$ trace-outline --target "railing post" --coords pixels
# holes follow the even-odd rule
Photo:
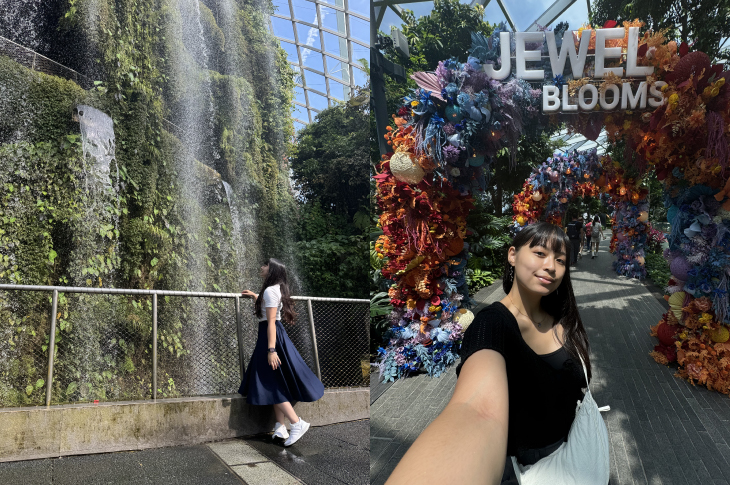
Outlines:
[[[321,374],[317,343],[314,321],[312,306],[310,298],[307,300],[308,312],[309,320],[312,338],[312,345],[315,362],[316,372],[317,377],[321,382]]]
[[[54,357],[55,349],[55,342],[56,326],[58,302],[58,290],[53,290],[52,301],[52,309],[51,324],[49,344],[48,348],[49,353],[47,381],[46,394],[46,406],[50,406],[51,398],[51,393],[53,374]]]
[[[157,329],[157,304],[158,296],[155,292],[152,296],[153,296],[153,310],[152,347],[153,370],[152,371],[152,386],[153,392],[152,394],[153,400],[157,400]]]
[[[241,379],[242,381],[245,374],[245,359],[244,344],[242,323],[241,319],[240,298],[239,296],[236,296],[234,300],[235,310],[235,315],[237,334],[239,357]]]

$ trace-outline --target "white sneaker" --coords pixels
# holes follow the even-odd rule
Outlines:
[[[284,444],[286,446],[290,446],[300,439],[308,430],[310,427],[310,423],[306,422],[300,417],[299,422],[291,424],[291,433],[289,437]]]
[[[278,422],[277,421],[273,430],[273,437],[277,437],[282,439],[286,439],[289,438],[289,434],[287,430],[285,425]]]

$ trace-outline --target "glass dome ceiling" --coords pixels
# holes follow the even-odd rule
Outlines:
[[[369,2],[365,0],[274,0],[275,12],[270,18],[272,31],[288,54],[288,60],[296,73],[294,124],[297,131],[314,120],[317,114],[338,101],[347,101],[353,93],[356,86],[365,86],[368,78],[359,59],[369,60],[370,28]]]

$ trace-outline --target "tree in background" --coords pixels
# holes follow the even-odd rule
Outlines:
[[[405,67],[407,77],[415,72],[435,70],[439,62],[453,57],[462,62],[466,61],[471,44],[471,32],[479,32],[488,37],[494,28],[484,20],[484,7],[478,5],[471,7],[456,0],[435,0],[433,9],[429,15],[416,18],[412,11],[405,9],[401,29],[408,42],[409,48],[409,57],[405,58],[397,53],[395,49],[390,48],[385,51],[386,58]],[[407,83],[398,83],[386,75],[386,94],[389,113],[394,113],[400,106],[404,97],[417,87],[415,82],[409,78]]]
[[[394,49],[390,49],[386,54],[393,62],[398,62],[411,72],[435,69],[440,61],[453,57],[462,61],[466,59],[467,52],[471,47],[471,32],[479,32],[488,37],[492,33],[493,27],[483,19],[484,15],[484,7],[479,5],[472,7],[457,0],[435,0],[433,9],[429,15],[416,18],[412,11],[404,10],[402,30],[408,41],[411,56],[407,59],[399,58]]]
[[[730,60],[730,45],[723,46],[723,40],[730,36],[730,0],[595,0],[592,5],[592,24],[602,25],[608,20],[629,21],[637,18],[647,23],[647,27],[656,30],[669,29],[668,37],[693,45],[693,49],[705,52],[713,60]]]
[[[366,231],[369,225],[369,131],[367,103],[352,102],[335,106],[322,111],[313,122],[298,132],[296,144],[290,163],[295,188],[300,206],[300,215],[296,243],[304,285],[312,296],[368,298],[368,286],[363,284],[368,276],[368,262],[364,257],[367,251]],[[352,99],[367,98],[367,91],[362,91]]]
[[[520,192],[525,181],[529,176],[533,169],[553,155],[559,144],[551,139],[552,132],[543,132],[536,140],[524,136],[520,138],[517,147],[517,164],[514,168],[510,168],[510,149],[504,148],[498,152],[491,167],[491,177],[487,186],[486,192],[488,196],[485,207],[492,211],[498,217],[505,215],[512,215],[511,207],[514,194]]]

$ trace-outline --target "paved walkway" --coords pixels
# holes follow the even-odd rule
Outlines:
[[[102,485],[139,485],[144,484],[167,485],[338,485],[347,484],[360,485],[369,483],[367,468],[369,420],[351,422],[311,428],[300,441],[288,448],[279,443],[273,443],[269,434],[206,444],[153,449],[137,451],[66,457],[62,458],[0,463],[0,484],[5,485]]]
[[[612,485],[637,484],[665,485],[696,484],[730,485],[730,398],[675,378],[673,369],[657,364],[648,354],[656,343],[649,335],[649,326],[658,322],[667,307],[665,302],[642,283],[615,275],[610,266],[613,256],[602,250],[594,260],[584,257],[572,274],[573,285],[583,321],[589,337],[594,375],[591,388],[598,405],[611,405],[611,411],[603,414],[609,429]],[[441,411],[450,399],[456,379],[453,367],[439,379],[418,376],[399,381],[387,388],[371,405],[371,441],[370,472],[372,484],[383,484],[408,448],[420,433]],[[500,283],[478,293],[482,305],[501,299],[504,295]]]

